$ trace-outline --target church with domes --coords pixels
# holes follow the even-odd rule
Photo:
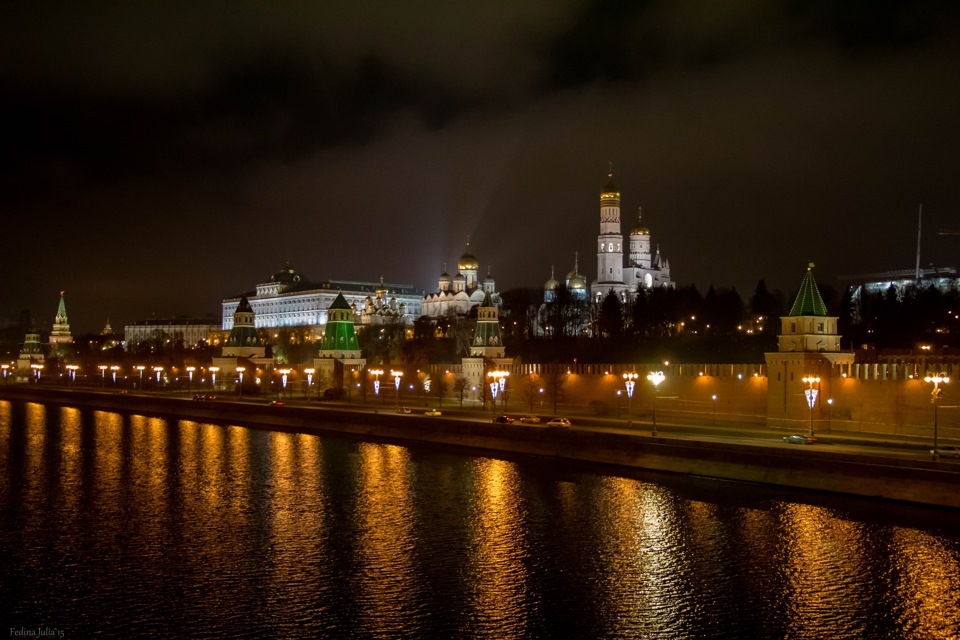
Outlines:
[[[630,231],[626,260],[624,254],[625,247],[621,227],[621,194],[613,182],[612,167],[608,173],[608,181],[600,193],[600,231],[597,242],[597,279],[591,284],[591,300],[599,302],[612,291],[624,302],[635,296],[639,289],[648,290],[657,287],[674,287],[669,262],[661,255],[659,245],[653,252],[650,229],[643,225],[642,209],[638,209],[638,224]]]
[[[424,295],[421,306],[423,315],[434,318],[455,314],[467,315],[473,307],[480,307],[488,294],[494,305],[500,306],[500,297],[496,290],[495,281],[489,271],[481,281],[478,277],[479,263],[476,257],[471,253],[468,240],[465,252],[457,262],[457,273],[452,278],[445,268],[439,278],[437,292]]]

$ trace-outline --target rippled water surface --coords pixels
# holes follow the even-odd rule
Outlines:
[[[403,637],[758,638],[956,638],[960,632],[960,513],[781,491],[740,484],[645,475],[629,478],[598,474],[550,461],[515,462],[307,435],[0,401],[0,618],[10,630],[50,629],[66,638],[108,637],[393,638]]]

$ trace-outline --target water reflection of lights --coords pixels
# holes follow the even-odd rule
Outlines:
[[[910,529],[899,528],[894,531],[889,556],[895,576],[895,609],[899,614],[897,622],[910,636],[937,639],[954,639],[960,635],[960,629],[945,621],[957,618],[958,594],[960,587],[960,557],[955,550],[947,549],[942,542],[924,532]]]
[[[358,540],[358,555],[362,567],[359,572],[359,600],[361,616],[358,622],[361,635],[380,637],[399,637],[407,635],[405,627],[414,604],[417,583],[412,554],[416,543],[414,524],[415,517],[409,485],[411,472],[409,450],[401,446],[364,443],[359,444],[360,463],[360,482],[357,509],[360,525]]]
[[[476,512],[469,525],[472,538],[470,562],[472,573],[476,579],[472,604],[475,613],[473,617],[491,625],[487,631],[495,631],[503,637],[522,637],[528,635],[530,591],[527,564],[529,560],[525,540],[526,524],[520,477],[515,463],[478,457],[475,461],[475,476]]]

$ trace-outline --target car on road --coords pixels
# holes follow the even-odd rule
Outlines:
[[[539,417],[532,415],[529,415],[520,417],[520,422],[524,423],[528,423],[537,424],[541,421]]]
[[[430,409],[424,412],[425,417],[426,416],[441,416],[442,412],[440,410],[433,408],[435,409]]]
[[[273,400],[269,402],[270,407],[271,406],[284,406],[284,401],[280,400]]]
[[[495,423],[512,423],[516,420],[514,418],[506,415],[501,415],[494,417],[492,421]]]
[[[410,414],[412,413],[412,409],[408,407],[401,407],[396,409],[396,413],[401,414]]]
[[[950,445],[940,446],[936,450],[940,456],[947,457],[960,458],[960,447]],[[931,455],[935,452],[931,450]]]
[[[547,422],[547,427],[564,427],[562,428],[570,427],[572,423],[569,419],[561,417],[556,417]]]
[[[201,401],[212,400],[216,399],[216,396],[211,394],[197,394],[193,396],[193,400],[197,400]]]
[[[783,439],[786,442],[790,444],[812,444],[816,442],[816,438],[810,436],[798,434],[793,434],[795,435],[784,436]]]

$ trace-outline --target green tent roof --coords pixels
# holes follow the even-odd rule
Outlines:
[[[812,274],[814,264],[810,263],[796,298],[790,310],[789,316],[827,316],[829,315]]]

